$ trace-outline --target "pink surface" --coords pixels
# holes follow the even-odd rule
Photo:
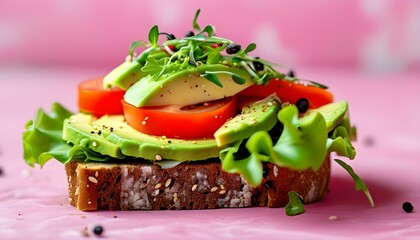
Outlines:
[[[306,214],[288,218],[282,209],[252,208],[196,211],[80,212],[67,204],[68,199],[65,173],[62,165],[54,161],[49,162],[42,170],[28,168],[23,162],[21,136],[25,122],[34,116],[38,107],[48,108],[54,100],[76,111],[76,85],[78,81],[106,73],[102,70],[49,69],[19,68],[11,69],[0,68],[0,87],[3,91],[0,97],[1,111],[0,165],[4,172],[0,179],[0,239],[83,239],[82,230],[100,224],[105,228],[104,237],[110,239],[120,237],[131,239],[218,239],[222,238],[241,239],[254,239],[260,237],[290,239],[418,239],[420,235],[420,173],[420,111],[420,84],[418,72],[406,73],[398,75],[379,75],[369,76],[347,71],[302,69],[296,73],[301,77],[315,80],[328,84],[338,100],[349,99],[352,121],[358,127],[357,158],[350,163],[359,175],[363,178],[370,189],[376,204],[376,208],[371,208],[362,192],[356,192],[351,177],[334,163],[329,193],[323,201],[306,206]],[[414,213],[409,214],[404,212],[400,207],[404,201],[410,201],[415,207]],[[330,216],[336,216],[337,220],[330,220]]]

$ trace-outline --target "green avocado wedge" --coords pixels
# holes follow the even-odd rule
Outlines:
[[[211,101],[234,95],[239,92],[255,83],[246,71],[239,69],[219,64],[197,66],[196,68],[190,68],[171,74],[163,75],[158,81],[151,75],[144,77],[129,88],[124,96],[124,100],[128,103],[136,107],[153,106],[176,105],[184,106]]]
[[[140,158],[152,161],[169,160],[173,160],[181,162],[186,161],[194,161],[203,160],[219,156],[220,148],[216,145],[216,141],[212,139],[183,140],[166,138],[166,137],[146,135],[131,128],[124,120],[123,115],[104,116],[96,120],[89,115],[77,114],[70,117],[65,123],[63,131],[64,139],[74,144],[82,146],[96,151],[101,154],[111,156],[115,158],[130,157]]]
[[[92,125],[91,124],[94,119],[95,118],[91,115],[79,113],[80,114],[73,115],[69,118],[64,121],[63,130],[63,140],[67,141],[79,146],[92,150],[101,154],[110,156],[114,158],[124,158],[121,152],[119,147],[115,144],[104,138],[105,131],[103,131]]]
[[[228,144],[233,143],[239,140],[248,138],[254,133],[262,130],[269,131],[276,124],[277,120],[276,115],[280,108],[280,101],[275,95],[271,95],[267,97],[267,98],[243,107],[241,113],[235,117],[229,120],[216,131],[214,135],[218,146],[223,146]]]
[[[129,87],[140,79],[145,76],[145,73],[141,71],[142,65],[136,61],[131,62],[126,61],[114,69],[104,77],[103,84],[105,89],[111,88],[111,87],[115,86],[123,90],[127,90]]]
[[[320,113],[324,118],[326,123],[327,131],[329,132],[332,130],[341,123],[347,112],[348,108],[348,102],[346,101],[338,101],[340,102],[335,102],[324,105],[316,109],[311,109],[307,111],[304,115],[300,117],[300,119],[305,120],[305,119],[310,117],[316,112]]]

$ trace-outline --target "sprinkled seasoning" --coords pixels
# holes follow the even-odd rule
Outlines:
[[[266,178],[269,174],[270,170],[268,166],[265,164],[264,163],[263,170],[263,178]]]
[[[93,147],[97,147],[97,143],[95,142],[93,142],[92,145]]]
[[[290,70],[287,74],[288,77],[295,78],[295,74],[293,70]]]
[[[176,202],[179,200],[178,195],[179,194],[175,193],[173,195],[173,201]]]
[[[88,228],[86,227],[84,227],[81,232],[82,236],[86,237],[90,237],[89,236]]]
[[[98,225],[94,227],[93,232],[94,234],[98,236],[102,235],[102,234],[104,230],[102,226],[100,225]]]
[[[273,182],[271,181],[267,181],[264,183],[264,187],[268,188],[268,189],[273,187]]]
[[[210,191],[213,192],[217,191],[218,189],[218,187],[212,187]]]
[[[256,71],[260,71],[264,70],[264,66],[261,62],[255,61],[253,61],[253,66]],[[259,59],[259,57],[256,57],[256,59]]]
[[[173,34],[167,34],[166,37],[167,35],[167,40],[171,40],[176,39],[175,35]]]
[[[159,183],[157,184],[156,184],[154,188],[157,189],[159,189],[162,185],[163,184]]]
[[[0,167],[0,176],[4,175],[3,174],[3,169],[4,168]]]
[[[91,176],[89,176],[88,179],[89,181],[95,184],[99,183],[98,182],[98,181],[95,177]]]
[[[226,51],[226,53],[231,54],[235,54],[241,50],[241,45],[235,43],[231,43],[227,46]]]
[[[309,106],[309,101],[305,98],[300,98],[300,100],[299,98],[295,104],[298,109],[299,113],[304,113],[308,110]]]
[[[162,157],[160,155],[156,155],[155,158],[157,161],[161,161],[162,159]]]
[[[169,187],[171,184],[172,180],[170,177],[165,183],[165,187]]]
[[[278,176],[278,172],[279,170],[277,166],[273,166],[274,177],[277,177]]]
[[[409,202],[404,202],[402,206],[402,208],[405,212],[409,213],[413,213],[412,212],[414,208],[413,205]]]
[[[195,35],[193,31],[187,31],[189,32],[185,33],[184,37],[191,37]]]
[[[197,189],[198,185],[196,184],[194,184],[191,189],[192,192],[193,190],[193,192]]]

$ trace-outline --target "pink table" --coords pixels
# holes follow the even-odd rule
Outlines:
[[[34,116],[38,106],[48,109],[53,101],[58,101],[76,111],[76,85],[78,81],[106,72],[102,70],[4,68],[0,69],[1,136],[0,141],[0,167],[4,170],[0,180],[0,239],[83,239],[82,230],[100,224],[105,230],[103,237],[110,238],[123,237],[129,239],[182,239],[218,239],[223,238],[254,239],[260,237],[291,239],[420,239],[420,129],[420,73],[365,75],[347,71],[313,70],[309,69],[298,71],[299,76],[328,84],[338,100],[349,99],[353,123],[358,126],[357,158],[350,163],[359,175],[363,178],[370,189],[376,204],[376,208],[371,208],[362,192],[355,192],[353,180],[334,162],[330,191],[323,201],[306,206],[306,214],[288,218],[282,209],[254,208],[195,211],[81,212],[68,205],[68,199],[65,173],[62,165],[54,161],[49,162],[43,169],[27,167],[23,162],[21,136],[25,122]],[[400,206],[406,201],[410,201],[415,207],[413,214],[405,213]],[[333,215],[337,220],[330,220]]]

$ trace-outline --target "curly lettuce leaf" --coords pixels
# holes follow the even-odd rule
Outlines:
[[[249,141],[247,142],[246,147],[250,153],[250,155],[243,159],[235,159],[235,155],[239,150],[242,141],[239,141],[232,146],[227,148],[226,148],[220,152],[220,158],[222,161],[222,168],[225,172],[232,173],[240,173],[245,180],[253,187],[260,185],[263,177],[263,170],[262,161],[267,161],[268,156],[262,154],[258,154],[257,146],[249,146],[253,144],[248,144]],[[264,144],[258,145],[263,146]]]
[[[340,126],[344,127],[347,131],[349,137],[351,141],[356,141],[357,139],[357,134],[356,127],[352,126],[350,121],[349,112],[347,111],[345,115],[339,125]]]
[[[220,158],[222,162],[222,169],[227,172],[234,173],[240,173],[252,186],[258,186],[262,180],[262,162],[272,162],[277,165],[299,170],[304,170],[310,168],[316,171],[322,164],[327,153],[326,143],[327,141],[327,132],[325,120],[320,113],[314,113],[313,117],[309,117],[302,120],[298,120],[298,111],[296,106],[289,106],[279,111],[278,118],[284,125],[283,131],[278,141],[274,146],[271,138],[267,131],[260,131],[253,134],[246,143],[246,148],[250,155],[242,159],[235,159],[235,155],[238,151],[242,141],[237,142],[232,146],[221,151]]]
[[[296,106],[292,105],[286,107],[279,111],[278,118],[282,123],[284,127],[283,131],[278,141],[273,148],[270,162],[271,161],[277,165],[299,170],[304,170],[310,168],[316,171],[321,167],[327,153],[326,145],[328,136],[327,133],[327,129],[325,120],[321,114],[315,111],[312,116],[302,119],[298,119],[298,110]]]
[[[91,160],[98,161],[107,161],[110,157],[100,155],[94,152],[81,147],[69,144],[62,139],[62,132],[64,120],[72,115],[72,113],[58,103],[54,103],[51,108],[51,112],[49,115],[41,109],[39,109],[34,120],[28,121],[23,132],[23,140],[24,158],[27,164],[31,166],[38,164],[42,167],[47,162],[51,159],[55,159],[62,163],[66,163],[73,159],[77,159],[83,161]]]
[[[330,138],[328,138],[327,143],[327,148],[329,152],[336,152],[339,156],[343,156],[348,158],[350,159],[354,159],[356,154],[355,148],[353,147],[348,131],[345,127],[341,126],[339,126],[334,129],[332,134]]]

